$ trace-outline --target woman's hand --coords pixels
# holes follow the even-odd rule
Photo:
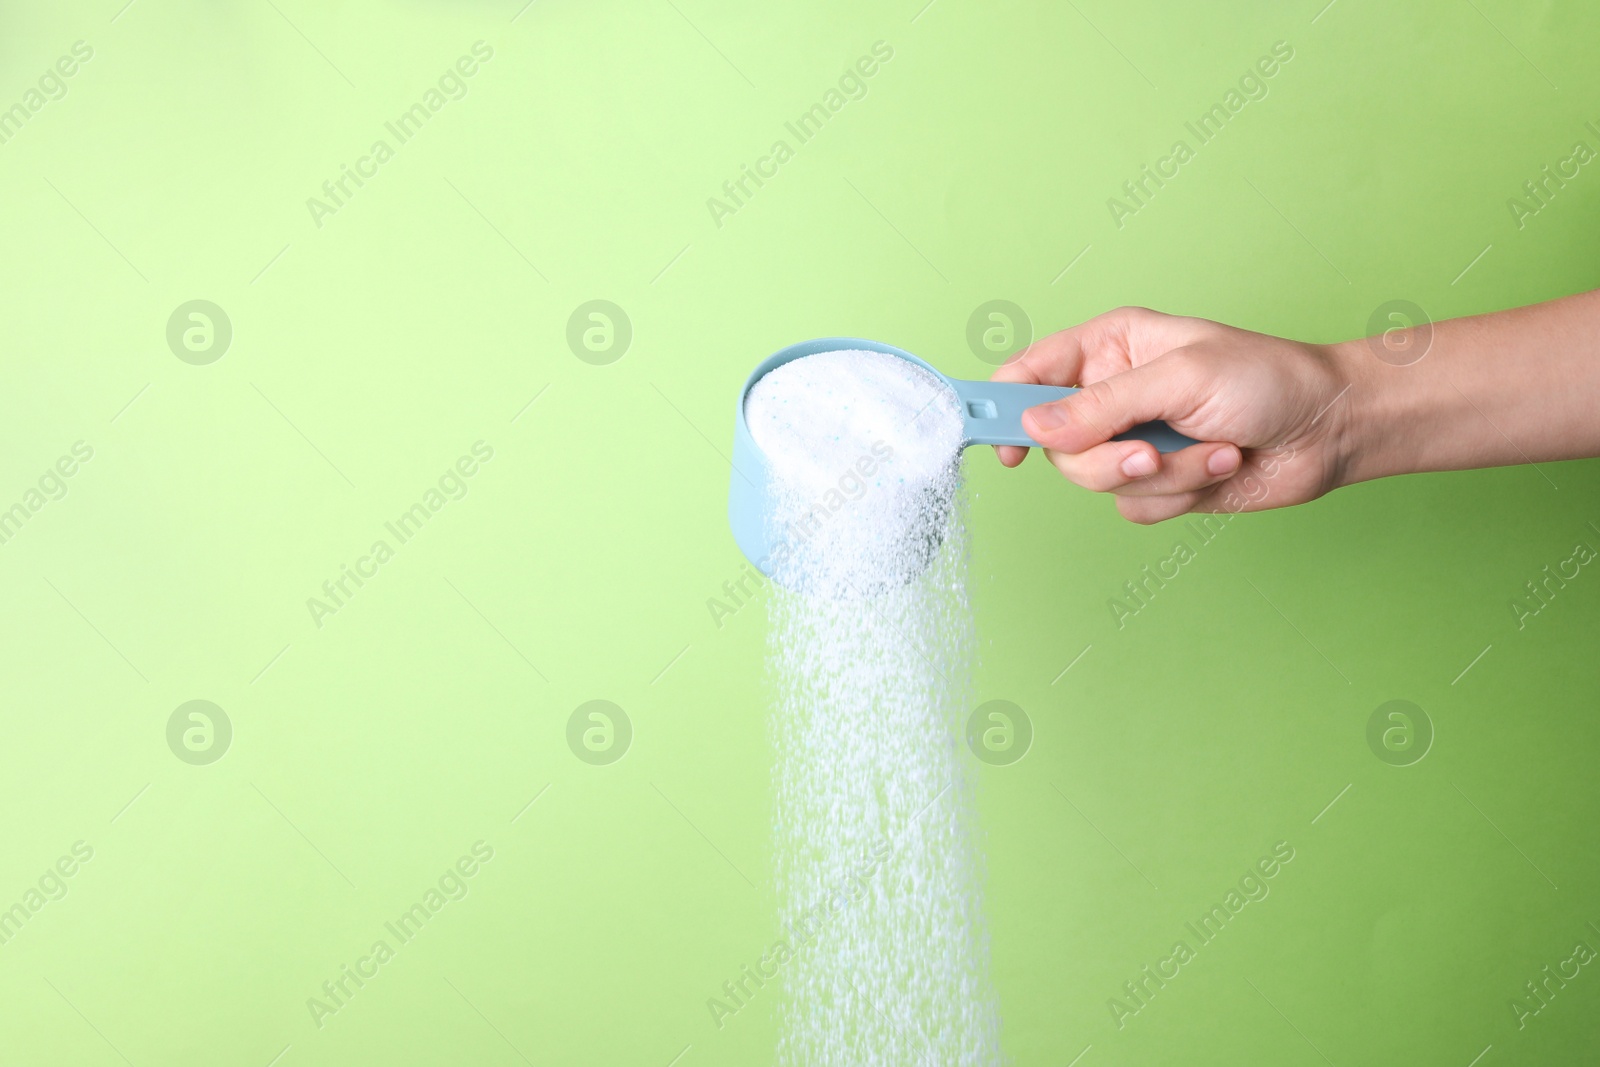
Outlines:
[[[1081,393],[1025,412],[1023,425],[1063,476],[1088,489],[1116,494],[1120,514],[1138,523],[1154,523],[1189,512],[1254,511],[1311,501],[1344,483],[1352,447],[1349,354],[1340,348],[1306,344],[1236,329],[1203,319],[1171,316],[1140,308],[1121,308],[1037,341],[997,370],[992,380],[1082,387]],[[1161,420],[1201,443],[1164,456],[1146,441],[1111,441],[1111,437],[1149,420]],[[1000,446],[996,450],[1004,466],[1015,467],[1027,456],[1026,448]]]

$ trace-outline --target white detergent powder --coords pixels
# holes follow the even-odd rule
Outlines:
[[[988,1065],[1001,1063],[997,999],[990,981],[973,798],[958,743],[963,709],[969,708],[973,631],[966,589],[966,538],[958,496],[962,423],[958,400],[937,376],[895,357],[859,350],[807,356],[776,369],[753,387],[746,403],[746,420],[773,473],[771,532],[791,546],[773,566],[777,582],[770,602],[769,672],[774,693],[775,869],[784,939],[793,954],[783,965],[778,1062],[783,1067],[899,1067],[903,1065]]]
[[[923,571],[938,548],[955,495],[963,430],[958,397],[941,379],[914,363],[880,352],[845,350],[807,356],[776,368],[752,386],[744,406],[751,437],[767,458],[773,479],[771,512],[767,517],[775,576],[782,585],[836,598],[878,593]]]

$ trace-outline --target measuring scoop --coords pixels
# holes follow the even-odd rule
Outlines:
[[[1079,390],[1069,387],[953,379],[909,352],[881,342],[851,337],[831,337],[806,341],[783,348],[758,364],[740,390],[736,412],[728,514],[735,541],[748,559],[769,578],[773,573],[773,555],[780,547],[769,528],[771,472],[766,457],[750,435],[745,415],[745,401],[752,387],[766,374],[788,362],[820,353],[844,350],[862,350],[895,356],[915,364],[937,377],[957,396],[963,421],[963,447],[976,444],[1039,447],[1021,426],[1021,415],[1026,409],[1071,395]],[[1142,440],[1153,444],[1161,453],[1171,452],[1199,443],[1160,421],[1144,423],[1116,436],[1114,440]]]

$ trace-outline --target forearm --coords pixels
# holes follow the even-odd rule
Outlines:
[[[1534,306],[1436,323],[1427,353],[1414,363],[1398,367],[1377,357],[1383,342],[1360,339],[1333,346],[1335,357],[1344,367],[1351,387],[1339,403],[1347,403],[1348,448],[1344,484],[1401,473],[1463,469],[1600,456],[1600,294],[1599,290]]]

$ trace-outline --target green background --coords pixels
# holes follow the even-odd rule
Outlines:
[[[1321,342],[1361,335],[1385,300],[1410,299],[1435,319],[1527,303],[1595,286],[1600,177],[1590,165],[1519,230],[1505,202],[1600,124],[1599,15],[1574,2],[1113,4],[596,2],[6,4],[0,108],[18,101],[80,39],[94,54],[0,149],[4,369],[0,509],[19,501],[77,440],[94,454],[0,549],[6,712],[0,759],[0,909],[17,902],[79,840],[94,854],[0,949],[6,1064],[750,1064],[771,1059],[775,989],[717,1029],[705,1001],[775,938],[761,606],[713,624],[705,602],[742,571],[724,516],[732,401],[747,367],[783,344],[828,333],[879,337],[967,378],[992,371],[966,343],[968,317],[987,300],[1015,301],[1041,334],[1130,302]],[[1120,630],[1106,602],[1184,536],[1181,524],[1139,529],[1037,461],[1005,473],[985,450],[969,457],[979,697],[1020,704],[1036,733],[1023,760],[975,769],[988,864],[987,903],[1007,1054],[1017,1063],[1550,1064],[1600,1050],[1600,968],[1590,965],[1520,1030],[1509,1002],[1581,940],[1600,948],[1600,833],[1595,804],[1598,578],[1586,569],[1520,630],[1510,602],[1580,542],[1600,546],[1600,467],[1581,462],[1390,480],[1284,512],[1238,517]],[[1296,855],[1226,930],[1120,1030],[1106,1005],[1279,840]],[[1295,58],[1121,229],[1105,204],[1280,40]],[[306,204],[480,39],[494,50],[466,87],[319,227]],[[480,839],[494,858],[320,1028],[306,1005]],[[706,204],[881,39],[894,58],[721,227]],[[306,606],[480,439],[494,458],[320,628]],[[1437,734],[1424,760],[1394,767],[1366,743],[1368,717],[1393,698],[1417,703]],[[614,700],[634,728],[624,759],[595,767],[567,747],[567,718],[589,699]],[[167,345],[168,317],[196,298],[223,308],[234,334],[220,360],[191,366]],[[568,316],[594,298],[625,309],[632,343],[608,366],[579,360],[566,341]],[[192,766],[167,745],[168,717],[194,698],[220,705],[233,728],[222,759]]]

